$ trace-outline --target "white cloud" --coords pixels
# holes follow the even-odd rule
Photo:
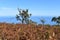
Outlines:
[[[15,16],[18,12],[17,8],[11,8],[3,7],[1,8],[0,9],[0,16]]]

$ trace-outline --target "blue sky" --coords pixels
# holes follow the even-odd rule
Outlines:
[[[0,16],[16,16],[14,15],[18,14],[18,12],[17,8],[25,9],[29,9],[29,13],[31,13],[33,17],[34,16],[60,16],[60,0],[0,0]]]

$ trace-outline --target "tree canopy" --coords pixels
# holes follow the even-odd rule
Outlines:
[[[18,8],[19,13],[20,14],[16,15],[16,19],[21,21],[22,24],[28,24],[29,23],[29,19],[31,15],[31,14],[28,13],[28,9],[24,10]]]
[[[56,17],[53,17],[52,20],[53,21],[59,24],[57,25],[60,25],[60,16]]]

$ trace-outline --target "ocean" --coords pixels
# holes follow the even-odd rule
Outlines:
[[[43,19],[45,20],[45,24],[48,24],[53,25],[57,23],[51,21],[52,17],[48,16],[32,16],[29,18],[35,22],[37,22],[37,24],[42,24],[40,20]],[[12,23],[20,23],[20,21],[18,21],[17,22],[16,17],[12,17],[8,16],[6,17],[5,15],[4,17],[0,17],[0,22]]]

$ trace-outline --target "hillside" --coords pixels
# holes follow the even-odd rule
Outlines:
[[[60,40],[60,27],[58,26],[44,26],[38,25],[40,26],[32,25],[20,24],[14,24],[4,23],[0,23],[0,40]]]

